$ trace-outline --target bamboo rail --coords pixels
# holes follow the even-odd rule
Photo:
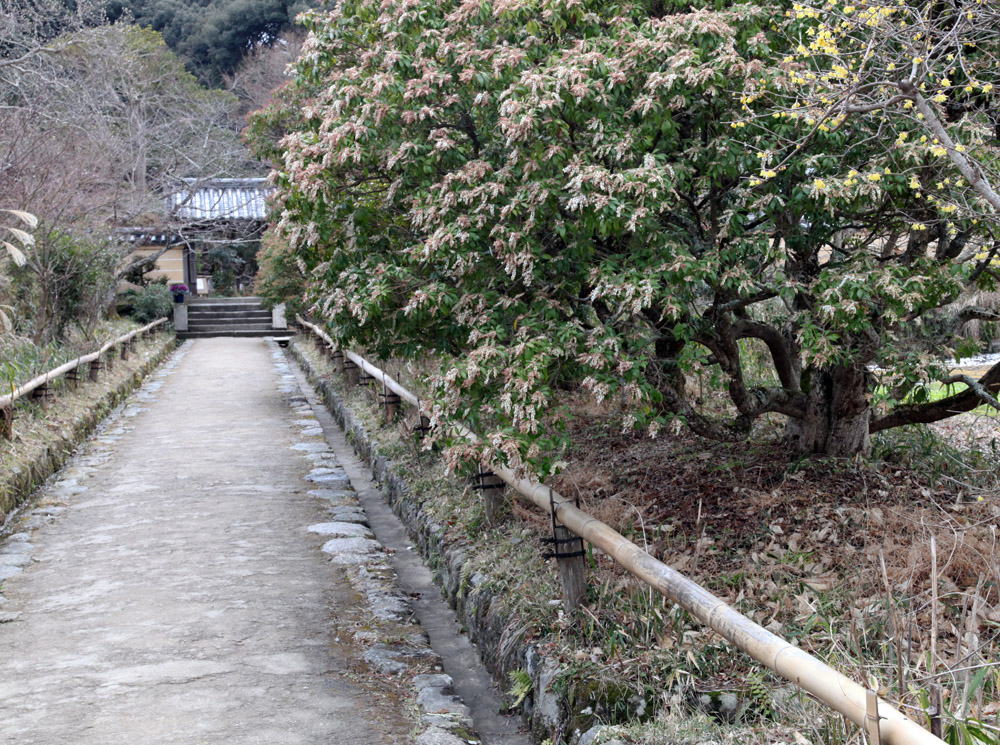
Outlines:
[[[16,388],[10,393],[0,397],[0,409],[11,408],[17,400],[67,373],[84,365],[97,360],[115,346],[129,342],[137,336],[146,333],[167,322],[167,318],[162,318],[106,343],[98,350],[70,361],[39,376]]]
[[[521,496],[549,514],[554,510],[557,519],[576,534],[611,557],[632,574],[690,613],[702,623],[759,662],[809,693],[824,704],[848,718],[864,730],[870,743],[887,743],[891,745],[943,745],[943,741],[874,694],[830,666],[760,626],[680,573],[658,560],[605,524],[574,506],[572,502],[545,486],[517,476],[510,468],[491,464],[492,471]],[[423,413],[419,399],[384,372],[354,352],[341,350],[356,365]],[[337,345],[321,328],[299,317],[298,321],[333,348]],[[452,429],[461,436],[474,442],[479,439],[464,426],[453,424]]]

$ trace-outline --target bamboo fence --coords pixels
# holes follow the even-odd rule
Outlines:
[[[605,524],[578,508],[569,500],[543,485],[519,477],[506,466],[495,464],[490,467],[515,493],[556,518],[562,525],[612,558],[633,575],[681,607],[736,647],[861,727],[871,744],[906,745],[943,745],[943,741],[878,696],[823,662],[757,624],[699,585],[652,556]],[[352,351],[341,349],[342,353],[366,373],[417,409],[421,416],[429,415],[429,410],[421,409],[423,402],[382,370]],[[332,348],[338,346],[322,329],[300,317],[298,322]],[[472,441],[479,439],[464,426],[452,424],[451,428],[456,434]]]
[[[19,399],[40,389],[46,389],[51,382],[86,365],[99,362],[100,358],[119,345],[127,345],[133,342],[136,337],[157,331],[159,326],[167,322],[167,318],[162,318],[107,342],[99,349],[86,355],[82,355],[29,381],[18,387],[12,388],[11,392],[0,397],[0,411],[3,421],[7,423],[7,427],[0,427],[6,436],[11,436],[10,426],[13,418],[13,407]]]

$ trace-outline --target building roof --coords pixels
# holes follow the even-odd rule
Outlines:
[[[167,213],[173,218],[191,221],[239,220],[263,221],[267,219],[267,197],[273,189],[264,178],[231,178],[199,179],[190,178],[179,180],[178,188],[166,196]]]
[[[125,227],[113,229],[113,237],[126,242],[135,246],[147,246],[170,245],[183,243],[181,236],[171,232],[166,232],[161,229],[146,227]]]

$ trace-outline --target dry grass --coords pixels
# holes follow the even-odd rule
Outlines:
[[[931,684],[944,686],[946,727],[967,716],[995,728],[1000,707],[1000,676],[976,674],[1000,655],[1000,579],[998,463],[988,448],[978,456],[947,444],[932,427],[881,437],[873,462],[791,458],[780,444],[723,445],[676,432],[664,432],[655,440],[622,432],[608,409],[582,399],[571,401],[570,434],[573,447],[565,456],[566,468],[549,484],[566,496],[579,496],[586,510],[740,609],[757,622],[821,657],[857,681],[874,686],[920,721]],[[560,658],[572,675],[608,688],[625,685],[669,718],[686,709],[694,691],[734,690],[747,701],[737,742],[861,742],[859,732],[807,698],[790,695],[784,685],[623,571],[596,550],[589,555],[591,594],[579,617],[566,616],[546,604],[552,590],[551,568],[540,564],[536,540],[548,532],[548,518],[514,501],[502,533],[531,541],[531,550],[503,554],[510,546],[495,546],[476,568],[519,567],[502,578],[511,594],[525,593],[522,624],[550,658]],[[482,537],[481,512],[475,492],[459,492],[443,502],[438,517],[469,538]],[[652,725],[620,731],[626,742],[666,742]],[[539,596],[534,562],[549,575]],[[932,572],[931,539],[937,558]]]
[[[131,354],[127,362],[116,358],[113,371],[103,370],[99,382],[93,383],[88,380],[80,380],[75,391],[66,380],[54,381],[53,396],[45,409],[40,403],[25,399],[20,400],[15,408],[14,437],[10,441],[0,437],[0,483],[0,525],[6,518],[8,513],[28,495],[19,493],[12,479],[15,475],[24,473],[44,458],[73,450],[80,432],[92,418],[94,411],[108,401],[113,392],[119,389],[167,344],[173,344],[173,336],[160,335],[137,343],[137,352]]]

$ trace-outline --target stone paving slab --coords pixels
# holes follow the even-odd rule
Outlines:
[[[329,448],[276,347],[254,338],[187,342],[42,492],[40,503],[0,545],[0,743],[106,745],[225,743],[229,745],[351,743],[378,745],[411,741],[420,727],[396,677],[412,672],[441,670],[396,588],[379,543],[372,541],[345,472]],[[412,628],[403,646],[380,643],[379,622]],[[353,542],[338,555],[336,541]]]

